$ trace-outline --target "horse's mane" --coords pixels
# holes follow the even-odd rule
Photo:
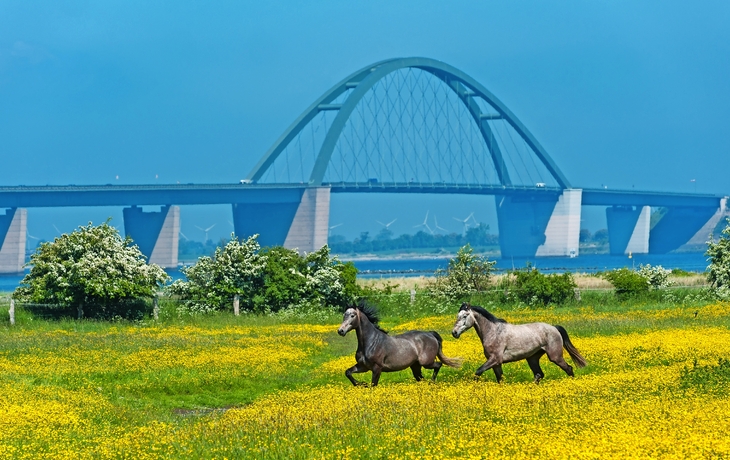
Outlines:
[[[381,328],[379,324],[380,319],[379,314],[375,305],[369,302],[365,299],[360,299],[357,304],[350,304],[349,308],[356,308],[367,317],[368,320],[379,330],[387,334],[388,332]]]
[[[460,311],[470,309],[478,313],[483,316],[488,320],[493,323],[507,323],[507,321],[501,318],[496,317],[496,316],[489,312],[481,306],[473,305],[468,304],[470,303],[464,302],[461,306]]]

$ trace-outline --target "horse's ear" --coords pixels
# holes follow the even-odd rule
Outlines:
[[[345,304],[341,305],[341,313],[343,313],[349,309],[352,308],[356,308],[356,306],[354,300],[348,300]]]

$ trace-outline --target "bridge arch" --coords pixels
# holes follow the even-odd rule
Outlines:
[[[512,181],[502,153],[488,122],[497,118],[504,119],[529,147],[560,188],[571,188],[570,183],[543,147],[515,115],[497,98],[480,83],[460,70],[440,61],[432,59],[415,57],[384,60],[358,70],[332,87],[304,111],[277,140],[248,175],[247,179],[256,183],[298,134],[323,110],[335,110],[337,114],[327,130],[309,177],[308,184],[313,186],[322,185],[326,171],[338,141],[347,123],[356,107],[376,84],[394,72],[405,69],[416,69],[429,73],[445,84],[455,95],[471,116],[488,148],[500,184],[504,186],[512,186]],[[478,97],[486,101],[498,114],[485,113],[478,102]],[[340,105],[332,103],[349,90],[351,91]]]

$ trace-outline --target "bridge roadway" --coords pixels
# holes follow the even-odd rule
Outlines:
[[[118,185],[10,186],[0,187],[0,208],[63,207],[157,205],[203,205],[240,203],[258,201],[271,202],[271,192],[275,192],[284,201],[299,195],[307,184],[169,184],[165,185]],[[533,196],[539,194],[558,196],[564,191],[557,187],[516,186],[434,183],[395,183],[378,182],[374,183],[323,183],[333,193],[414,193]],[[609,206],[647,206],[718,207],[722,196],[709,194],[662,192],[652,191],[620,190],[600,188],[582,188],[582,205]]]
[[[216,184],[24,186],[0,187],[0,225],[0,273],[21,272],[25,261],[27,208],[60,207],[123,206],[124,234],[131,237],[150,261],[165,267],[177,266],[180,205],[231,204],[235,234],[242,238],[258,233],[261,246],[282,245],[309,253],[327,244],[331,193],[404,193],[490,195],[497,198],[497,213],[502,257],[578,255],[581,206],[605,206],[611,253],[666,253],[686,244],[702,243],[726,213],[726,197],[705,194],[679,193],[602,189],[562,189],[558,187],[432,183],[388,183],[373,180],[365,183],[324,183],[318,186],[303,184]],[[650,220],[651,207],[663,207],[664,211],[658,223]],[[160,211],[145,211],[141,206],[161,206]]]

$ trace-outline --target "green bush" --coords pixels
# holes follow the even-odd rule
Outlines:
[[[629,297],[638,295],[649,291],[650,285],[649,281],[647,278],[636,272],[627,268],[621,268],[604,273],[603,277],[613,285],[615,289],[615,293],[620,297]]]
[[[22,302],[37,304],[34,308],[44,308],[50,311],[48,316],[54,316],[52,309],[64,314],[76,308],[78,317],[85,316],[104,318],[119,316],[136,319],[148,308],[144,298],[151,298],[169,277],[160,266],[145,263],[145,257],[129,238],[122,239],[117,229],[105,223],[96,227],[90,223],[68,234],[63,234],[52,242],[42,243],[31,256],[29,264],[32,267],[12,296]]]
[[[505,300],[509,301],[512,297],[530,306],[544,306],[550,304],[561,304],[574,299],[577,286],[570,272],[559,274],[551,274],[547,275],[534,268],[528,267],[527,269],[514,271],[509,276],[505,277],[500,287],[507,292]]]

